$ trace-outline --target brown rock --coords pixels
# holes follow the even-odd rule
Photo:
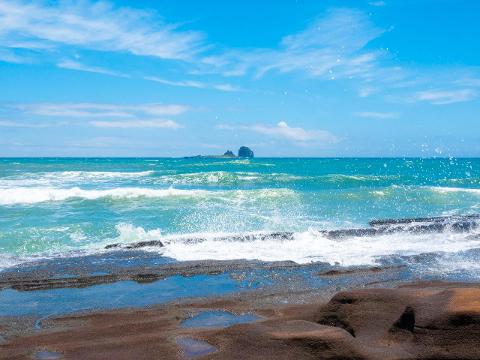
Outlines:
[[[395,289],[364,289],[338,293],[326,305],[320,306],[307,318],[302,314],[303,320],[279,319],[274,321],[235,326],[211,335],[210,340],[222,350],[211,358],[274,359],[480,359],[480,290],[477,286],[465,287],[456,287],[451,284],[423,284]],[[290,317],[296,317],[290,310]]]
[[[369,359],[381,360],[388,359],[480,359],[480,284],[437,283],[417,283],[394,289],[363,289],[338,293],[326,304],[309,304],[284,307],[274,306],[261,310],[265,320],[221,329],[188,329],[179,327],[180,321],[199,308],[239,307],[237,311],[257,311],[255,301],[248,302],[250,294],[238,301],[226,301],[216,300],[210,303],[173,304],[158,308],[122,310],[65,316],[48,320],[46,328],[8,338],[0,345],[0,358],[11,359],[35,358],[36,351],[58,352],[65,359],[179,359],[184,357],[177,343],[178,338],[185,337],[205,341],[216,348],[215,352],[203,355],[200,359],[265,359],[269,360],[312,359],[358,360]]]

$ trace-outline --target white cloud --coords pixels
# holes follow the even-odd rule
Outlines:
[[[13,107],[26,113],[42,116],[57,117],[84,118],[135,118],[149,116],[178,115],[186,112],[189,108],[183,105],[171,104],[166,105],[153,103],[149,104],[126,105],[118,104],[96,103],[35,103],[33,104],[26,104],[14,105]]]
[[[50,126],[47,124],[39,124],[29,123],[19,122],[7,120],[0,120],[0,127],[22,128],[40,128]]]
[[[368,79],[374,77],[377,71],[377,58],[382,55],[382,51],[368,51],[364,49],[367,44],[381,35],[384,31],[373,26],[368,17],[360,11],[348,9],[337,9],[329,12],[326,16],[315,21],[312,25],[302,32],[284,37],[281,41],[277,49],[251,49],[247,51],[230,51],[222,55],[203,58],[202,62],[207,72],[213,69],[220,71],[225,75],[234,76],[243,75],[250,71],[259,76],[274,70],[282,73],[301,71],[312,77],[317,77],[326,79],[347,78],[355,78]]]
[[[475,87],[480,88],[480,79],[479,77],[471,76],[464,76],[457,80],[455,83],[460,86]]]
[[[87,120],[89,125],[100,128],[159,128],[178,129],[184,126],[172,120],[159,118],[156,116],[173,116],[181,114],[188,110],[188,107],[182,105],[170,104],[171,105],[153,103],[149,104],[124,105],[101,103],[35,103],[33,104],[26,104],[8,105],[0,110],[7,113],[13,109],[13,115],[32,118],[32,117],[61,118],[61,121],[53,123],[42,119],[36,119],[37,123],[27,123],[20,121],[0,121],[0,126],[7,127],[35,127],[62,126],[71,124],[71,120],[80,119]]]
[[[82,148],[120,148],[124,149],[124,148],[132,146],[132,139],[125,139],[113,137],[94,137],[83,140],[79,140],[71,142],[68,145],[69,148],[73,147]]]
[[[471,85],[455,83],[459,78],[448,68],[440,70],[417,69],[394,66],[387,49],[374,49],[372,42],[388,30],[376,27],[367,13],[358,10],[343,8],[330,10],[314,21],[302,31],[282,37],[276,46],[269,48],[233,49],[222,51],[217,47],[207,44],[204,36],[201,32],[183,31],[178,25],[165,23],[154,11],[140,10],[116,6],[108,2],[96,2],[92,0],[51,2],[47,0],[0,0],[0,61],[21,62],[44,53],[46,61],[52,61],[62,68],[118,76],[128,76],[94,65],[86,65],[75,60],[65,59],[73,51],[91,50],[123,53],[173,60],[181,60],[189,74],[211,74],[229,76],[246,76],[261,77],[268,73],[300,73],[306,77],[322,80],[352,80],[353,87],[360,97],[366,97],[374,93],[380,94],[389,88],[389,97],[404,100],[428,101],[434,104],[445,104],[474,99],[478,84],[478,69],[474,68],[470,70]],[[172,80],[148,76],[145,79],[172,86],[227,91],[243,91],[230,84],[191,80]],[[368,3],[373,6],[385,6],[385,0],[372,0]],[[418,91],[420,86],[429,86],[443,90],[433,91]],[[167,67],[178,65],[178,62],[168,62]]]
[[[1,49],[0,47],[0,61],[11,63],[18,63],[18,64],[27,62],[27,59],[24,58],[16,54],[12,50],[8,49]]]
[[[196,81],[190,80],[186,80],[176,81],[164,79],[157,77],[151,76],[147,76],[143,79],[156,82],[167,85],[179,87],[185,87],[203,89],[213,89],[227,92],[239,91],[241,90],[229,84],[211,84],[203,82]]]
[[[175,81],[163,79],[158,77],[151,76],[147,76],[143,79],[167,85],[179,87],[201,88],[207,88],[206,84],[196,81]]]
[[[430,90],[417,92],[414,96],[413,99],[417,101],[424,101],[429,102],[435,105],[441,105],[468,101],[473,99],[477,96],[477,92],[472,89],[454,89],[452,90]]]
[[[213,86],[212,84],[212,88],[220,91],[229,92],[234,92],[243,91],[243,90],[230,84],[214,84]]]
[[[127,75],[99,67],[89,66],[83,64],[76,61],[70,60],[63,60],[57,63],[57,67],[62,68],[73,70],[88,72],[97,73],[106,75],[124,77],[128,77]]]
[[[91,126],[102,128],[150,128],[159,128],[178,129],[184,127],[174,121],[170,120],[158,119],[160,120],[138,120],[116,121],[94,121],[90,122]]]
[[[196,54],[203,49],[202,36],[199,32],[180,31],[176,25],[166,24],[151,13],[127,8],[117,8],[106,2],[91,2],[87,1],[77,2],[63,1],[55,3],[45,1],[3,0],[0,3],[0,40],[1,44],[16,43],[32,44],[28,48],[39,48],[47,46],[74,46],[82,48],[103,51],[128,52],[136,55],[157,57],[164,59],[190,59]]]
[[[270,126],[261,124],[251,125],[243,125],[235,126],[223,124],[217,126],[217,128],[228,130],[240,130],[251,131],[274,137],[286,139],[300,143],[309,142],[317,142],[334,143],[338,141],[337,137],[331,133],[325,130],[306,130],[300,127],[290,127],[286,122],[282,121],[273,126]]]
[[[377,7],[382,7],[386,6],[386,2],[381,0],[377,1],[372,1],[368,3],[369,5]]]
[[[363,98],[371,95],[378,91],[376,88],[367,86],[368,87],[363,87],[359,89],[358,94],[358,96]]]
[[[226,76],[239,76],[252,75],[258,78],[270,72],[285,73],[299,72],[310,78],[326,81],[341,80],[350,81],[359,97],[367,97],[373,94],[383,94],[387,88],[389,99],[398,99],[401,103],[407,100],[428,101],[434,104],[446,104],[475,99],[479,85],[479,68],[456,68],[450,67],[442,68],[406,68],[396,65],[387,48],[376,49],[371,46],[372,41],[379,38],[387,30],[376,27],[366,13],[357,10],[342,8],[331,10],[315,21],[303,31],[283,37],[276,48],[256,48],[245,50],[231,50],[221,54],[201,58],[199,72],[212,73],[218,72]],[[445,90],[425,91],[418,91],[421,86],[430,86]],[[371,6],[386,6],[385,1],[370,1]]]
[[[365,112],[355,112],[354,115],[357,116],[366,118],[383,119],[395,119],[399,117],[399,114],[395,112],[377,112],[367,111]]]

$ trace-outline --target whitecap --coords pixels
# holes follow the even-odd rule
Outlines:
[[[125,199],[130,199],[144,197],[153,198],[170,197],[174,196],[181,197],[188,197],[203,196],[209,192],[202,190],[186,190],[170,188],[166,189],[134,188],[117,188],[102,190],[87,190],[76,187],[70,188],[56,188],[40,187],[36,188],[30,187],[15,187],[17,188],[0,189],[0,205],[29,204],[51,201],[63,201],[76,198],[81,199],[93,200],[102,198]]]

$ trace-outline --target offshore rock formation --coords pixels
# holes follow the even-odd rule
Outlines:
[[[250,148],[245,146],[241,146],[238,151],[238,157],[252,158],[254,157],[254,153],[253,152]]]
[[[231,150],[227,150],[223,155],[203,155],[189,156],[183,157],[186,159],[207,158],[235,158],[237,157]],[[243,146],[239,148],[238,153],[238,157],[246,158],[253,158],[254,154],[252,150],[245,146]]]

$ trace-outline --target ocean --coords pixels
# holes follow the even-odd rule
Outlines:
[[[437,262],[437,271],[457,271],[464,269],[480,273],[480,232],[473,217],[473,225],[461,230],[448,224],[438,231],[417,231],[407,222],[400,231],[369,233],[344,232],[342,236],[329,236],[327,230],[368,229],[372,220],[442,217],[450,218],[461,215],[475,215],[480,213],[480,159],[362,158],[191,158],[44,158],[32,159],[0,158],[0,269],[4,270],[33,261],[109,253],[142,242],[157,241],[164,245],[144,243],[143,250],[173,261],[250,259],[269,261],[293,261],[300,264],[322,262],[340,266],[373,265],[395,258],[429,254],[441,255],[444,262]]]

